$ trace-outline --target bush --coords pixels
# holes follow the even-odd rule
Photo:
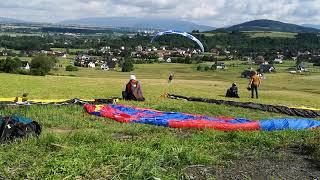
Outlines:
[[[23,69],[19,69],[19,71],[18,69],[16,73],[23,75],[30,75],[30,71],[28,70]]]
[[[15,57],[16,58],[7,57],[6,59],[1,61],[0,66],[0,70],[5,72],[7,73],[11,73],[16,72],[20,69],[21,65],[21,60],[19,58]]]
[[[197,66],[197,71],[201,71],[202,70],[202,66],[200,65]]]
[[[206,71],[208,71],[210,69],[209,66],[205,66],[204,69]]]
[[[203,56],[202,59],[202,61],[209,61],[209,57],[207,56]]]
[[[192,61],[190,57],[186,57],[184,60],[184,63],[187,64],[192,64]]]
[[[177,63],[188,64],[192,64],[192,59],[189,57],[181,58],[183,57],[177,57],[179,58],[174,57],[173,59],[172,57],[172,63]]]
[[[202,59],[198,58],[195,59],[197,64],[203,63]]]
[[[299,56],[296,61],[296,67],[297,67],[305,60],[304,57],[300,56]]]
[[[66,66],[66,71],[78,71],[78,67],[70,65]]]
[[[128,59],[127,60],[126,59],[122,65],[122,72],[129,72],[133,71],[134,67],[132,60]]]
[[[41,56],[37,56],[32,59],[30,67],[31,73],[33,75],[35,75],[44,76],[48,74],[52,68],[54,68],[56,62],[58,61],[53,57]]]

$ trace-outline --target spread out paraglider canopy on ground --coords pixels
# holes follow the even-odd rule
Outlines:
[[[235,131],[244,130],[248,131],[259,130],[267,131],[280,130],[294,130],[311,129],[320,127],[320,121],[311,119],[297,118],[284,118],[270,119],[257,121],[253,121],[242,118],[224,117],[211,117],[199,115],[195,115],[177,112],[165,112],[149,109],[135,107],[123,105],[99,105],[85,104],[84,106],[87,112],[93,115],[100,116],[124,123],[138,123],[169,127],[174,128],[196,128],[200,129],[207,128],[218,130],[227,131]]]
[[[198,44],[201,49],[202,52],[204,52],[204,47],[202,43],[195,37],[190,34],[189,34],[185,32],[180,32],[172,30],[170,30],[166,31],[157,33],[152,39],[151,42],[152,44],[155,40],[157,38],[160,36],[165,35],[181,35],[190,39],[194,41]]]
[[[189,97],[178,95],[169,94],[168,97],[172,99],[183,99],[189,101],[202,102],[215,104],[222,105],[226,105],[238,107],[254,109],[264,111],[278,113],[286,114],[292,116],[298,116],[308,118],[315,118],[320,117],[320,109],[315,108],[299,107],[289,107],[277,105],[272,105],[255,103],[251,102],[240,102],[232,101],[220,100],[212,99],[197,97]]]

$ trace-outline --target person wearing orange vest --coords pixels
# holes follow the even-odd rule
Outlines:
[[[250,79],[249,86],[251,89],[251,98],[254,98],[254,91],[256,95],[257,100],[258,98],[258,88],[261,84],[261,78],[258,76],[256,70],[251,77]]]

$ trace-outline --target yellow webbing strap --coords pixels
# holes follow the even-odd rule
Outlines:
[[[30,102],[43,103],[59,103],[64,102],[69,100],[71,99],[29,99],[26,101]],[[12,97],[14,98],[0,98],[0,102],[15,102],[16,98],[17,97]],[[92,99],[81,99],[80,100],[89,102],[93,102],[96,100]],[[19,97],[18,100],[18,102],[22,102],[22,98]]]
[[[302,106],[298,106],[294,107],[288,107],[290,108],[303,109],[307,110],[320,111],[320,109],[318,108],[313,108]]]

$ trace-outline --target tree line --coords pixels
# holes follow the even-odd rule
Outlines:
[[[31,62],[28,62],[30,67],[30,69],[26,69],[22,68],[23,62],[20,58],[16,57],[12,58],[13,57],[8,57],[4,59],[0,59],[0,70],[1,72],[19,74],[29,75],[44,76],[48,74],[55,66],[55,65],[58,61],[57,59],[53,57],[43,56],[37,56],[32,58]]]
[[[123,46],[130,48],[134,48],[139,45],[152,46],[166,46],[170,48],[198,48],[194,42],[186,38],[176,35],[160,36],[153,44],[149,44],[152,37],[138,34],[134,37],[124,36],[117,37],[107,36],[96,37],[84,36],[76,37],[61,35],[49,36],[51,35],[39,36],[19,36],[15,37],[7,36],[0,36],[0,46],[5,48],[19,50],[48,50],[51,48],[62,48],[85,49],[91,49],[89,48],[97,49],[105,46],[109,46],[112,48],[119,48]],[[318,52],[320,48],[320,37],[318,34],[308,33],[300,33],[295,36],[295,38],[281,38],[261,37],[251,38],[248,34],[239,32],[233,32],[229,33],[218,33],[212,36],[206,36],[203,34],[194,34],[204,45],[207,51],[213,48],[230,49],[236,49],[242,53],[259,52],[270,50],[289,51],[305,51],[305,50]]]

